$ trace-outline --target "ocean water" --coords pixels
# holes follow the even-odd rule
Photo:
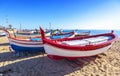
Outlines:
[[[112,31],[110,30],[75,30],[75,31],[79,33],[86,32],[90,31],[90,35],[93,35],[105,33],[110,33]],[[120,30],[114,30],[114,32],[120,39]],[[63,32],[68,32],[73,31],[73,30],[63,30]]]

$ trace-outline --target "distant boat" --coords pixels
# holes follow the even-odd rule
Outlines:
[[[66,58],[67,59],[72,60],[82,57],[87,57],[96,55],[104,52],[108,50],[107,49],[111,47],[112,43],[118,38],[117,35],[114,34],[113,31],[110,33],[99,34],[97,35],[87,36],[75,38],[68,38],[56,40],[52,40],[45,37],[44,32],[44,31],[41,27],[40,29],[41,33],[43,42],[44,43],[44,47],[45,51],[47,54],[49,58],[53,59],[58,60]]]
[[[71,38],[75,37],[75,32],[74,31],[72,32],[61,33],[55,34],[53,34],[49,37],[52,39],[56,39],[67,38]]]
[[[76,31],[75,36],[76,37],[87,36],[91,35],[90,34],[90,31],[88,31],[86,32],[77,33]]]
[[[15,37],[10,34],[7,30],[5,30],[8,35],[7,35],[11,48],[16,52],[36,52],[43,51],[44,50],[43,46],[43,42],[42,41],[40,37],[39,40],[30,39],[30,38],[27,39]]]
[[[50,37],[52,39],[67,38],[71,38],[75,36],[75,33],[73,32],[69,32],[65,33],[57,34],[57,32],[55,33],[54,31],[54,34],[50,34],[53,32],[51,31],[47,32],[45,34],[46,37]],[[31,39],[35,38],[33,39],[41,38],[41,34],[35,34],[31,33],[33,34],[23,33],[25,34],[21,33],[14,33],[14,36],[21,38],[33,38]]]
[[[0,38],[2,36],[6,36],[6,33],[4,32],[0,32]]]
[[[76,37],[87,36],[91,35],[90,34],[90,31],[82,32],[78,33],[77,30],[70,32],[63,32],[62,30],[56,29],[58,30],[53,30],[52,34],[54,38],[54,36],[56,36],[55,39],[58,35],[58,38],[61,38],[63,37],[64,38],[66,34],[66,37],[70,35],[71,34],[72,34],[74,35],[68,38]],[[63,35],[64,36],[62,36],[62,35]],[[60,36],[61,37],[59,37],[59,36]]]
[[[36,38],[40,38],[41,36],[40,32],[39,34],[27,32],[17,32],[19,33],[14,33],[15,36],[20,37],[29,38],[31,37],[34,38],[32,37]],[[49,31],[48,33],[47,31],[45,35],[49,37],[51,32]]]

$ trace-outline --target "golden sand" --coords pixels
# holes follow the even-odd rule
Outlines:
[[[26,56],[22,56],[20,57],[16,56],[13,52],[10,52],[9,48],[9,44],[7,38],[5,37],[0,37],[0,76],[34,76],[120,76],[120,39],[114,43],[113,44],[111,48],[104,53],[97,56],[87,58],[77,59],[80,61],[75,62],[64,60],[62,60],[58,61],[49,59],[46,55],[46,54],[41,53],[32,55],[30,54]]]

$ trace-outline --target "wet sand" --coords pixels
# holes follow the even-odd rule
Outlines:
[[[60,60],[58,61],[49,59],[45,53],[31,54],[27,54],[29,55],[25,56],[26,55],[18,57],[15,53],[10,51],[9,48],[9,43],[6,37],[0,37],[0,76],[120,76],[120,39],[113,43],[112,47],[104,53],[100,54],[101,55],[85,58],[80,58],[77,60],[73,61],[69,61],[64,59],[65,60]]]

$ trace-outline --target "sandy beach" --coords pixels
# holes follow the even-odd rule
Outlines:
[[[7,37],[0,37],[0,76],[120,76],[120,39],[113,43],[113,44],[110,49],[106,51],[106,52],[99,55],[85,58],[79,58],[79,59],[74,61],[62,60],[56,61],[58,60],[52,60],[48,58],[46,54],[42,52],[35,54],[31,54],[20,56],[15,56],[17,55],[13,52],[9,50],[9,43]]]

